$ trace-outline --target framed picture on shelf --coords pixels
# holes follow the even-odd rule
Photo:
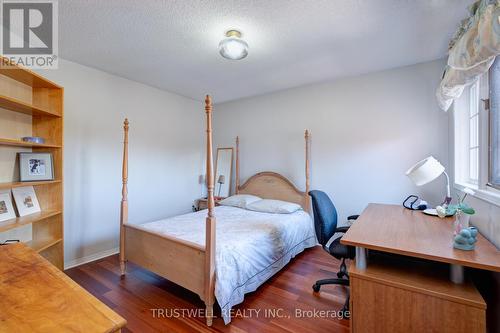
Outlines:
[[[11,193],[10,190],[3,190],[5,191],[0,191],[0,222],[16,218],[16,214],[12,203]]]
[[[18,212],[20,217],[28,215],[35,213],[42,211],[41,210],[35,191],[33,186],[28,186],[24,187],[20,187],[12,189],[12,191]]]
[[[23,152],[19,154],[20,182],[39,181],[43,181],[54,180],[53,162],[52,153],[35,153]]]

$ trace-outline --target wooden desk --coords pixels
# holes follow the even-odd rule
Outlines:
[[[418,211],[411,211],[399,206],[392,205],[370,204],[342,238],[341,243],[356,247],[356,263],[350,267],[351,305],[351,328],[353,332],[420,332],[424,331],[447,332],[485,332],[485,316],[486,304],[474,286],[466,281],[462,284],[454,284],[445,277],[449,270],[447,264],[465,266],[500,272],[500,251],[480,234],[474,251],[463,251],[452,248],[453,218],[444,219],[428,216]],[[414,262],[391,262],[376,260],[370,257],[366,260],[364,248],[410,257],[425,259]]]
[[[452,245],[453,229],[453,218],[440,219],[440,218],[426,215],[419,211],[412,211],[396,205],[369,204],[360,216],[343,237],[341,243],[346,245],[415,257],[453,264],[500,272],[500,251],[480,234],[478,235],[475,251],[465,251],[454,249]]]
[[[103,333],[120,332],[126,323],[124,319],[90,294],[59,270],[34,251],[22,244],[13,244],[0,247],[0,332],[47,332],[53,333],[62,332]]]

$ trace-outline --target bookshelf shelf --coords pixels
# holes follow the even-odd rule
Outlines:
[[[10,189],[18,187],[31,186],[40,186],[44,185],[57,184],[63,182],[60,180],[53,180],[49,181],[44,181],[24,182],[14,182],[0,183],[0,190]]]
[[[56,216],[62,214],[62,210],[49,210],[33,214],[22,217],[18,217],[14,219],[0,222],[0,232],[3,232],[29,224],[33,224],[42,221],[51,217]]]
[[[49,144],[44,143],[44,144],[26,142],[21,140],[8,139],[0,138],[0,145],[10,146],[27,147],[31,147],[52,148],[59,148],[63,147],[61,145]]]
[[[55,245],[60,243],[62,240],[62,238],[48,238],[44,239],[34,240],[26,243],[31,248],[37,252],[41,252]]]
[[[61,116],[49,110],[35,106],[13,98],[4,95],[0,95],[0,107],[8,110],[29,115],[44,116],[60,117]]]
[[[54,184],[59,184],[63,181],[61,180],[58,179],[54,180],[46,180],[39,182],[16,182],[4,183],[0,183],[0,190],[4,190],[6,189],[19,187],[30,186],[38,186]]]
[[[44,88],[61,89],[62,87],[51,81],[32,71],[8,62],[3,56],[3,60],[0,66],[0,75],[7,77],[33,88]]]

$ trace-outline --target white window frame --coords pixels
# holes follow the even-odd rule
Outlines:
[[[481,82],[479,81],[469,87],[469,111],[467,117],[468,118],[466,126],[468,128],[466,145],[467,149],[467,156],[464,158],[469,161],[466,167],[468,171],[464,179],[468,184],[479,185],[480,170],[481,136],[482,122],[484,115],[482,113],[479,100],[481,96]],[[473,162],[471,156],[471,151],[477,151],[477,160]],[[475,163],[476,174],[471,178],[472,171],[470,166]],[[475,132],[476,140],[478,142],[472,143],[471,132]],[[473,123],[475,119],[477,123]]]
[[[484,107],[487,105],[483,101],[489,99],[488,72],[474,85],[465,88],[462,95],[454,104],[454,185],[455,189],[462,191],[467,188],[471,189],[475,192],[474,196],[495,205],[500,206],[500,191],[488,185],[489,177],[489,127],[488,110]],[[471,109],[477,105],[478,109],[478,134],[479,154],[478,177],[477,181],[469,177],[470,158],[469,160],[470,141]],[[479,93],[476,100],[474,100],[474,89],[478,89]]]

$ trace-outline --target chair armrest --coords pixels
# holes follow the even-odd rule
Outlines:
[[[347,220],[349,221],[353,220],[357,220],[355,219],[359,218],[360,215],[350,215],[352,216],[348,216]]]
[[[335,231],[335,232],[346,233],[348,231],[349,227],[350,226],[344,226],[340,227],[337,227]]]

